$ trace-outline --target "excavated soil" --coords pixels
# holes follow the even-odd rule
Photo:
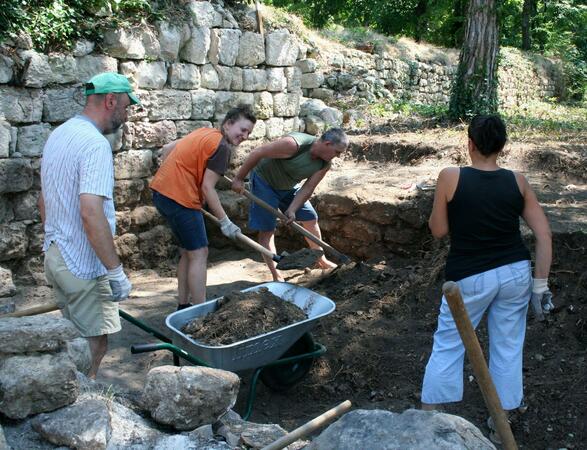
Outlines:
[[[195,340],[210,345],[227,345],[253,337],[258,336],[301,321],[307,318],[306,314],[294,304],[283,300],[270,292],[266,287],[258,290],[246,292],[232,291],[217,301],[218,309],[200,318],[195,319],[186,324],[182,331],[190,336]]]

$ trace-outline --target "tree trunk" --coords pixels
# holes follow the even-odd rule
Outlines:
[[[428,0],[419,0],[414,10],[415,20],[415,31],[414,38],[416,42],[421,42],[422,38],[424,35],[428,26],[428,21],[425,15],[427,11],[428,4]]]
[[[497,59],[499,51],[496,0],[470,0],[464,41],[461,49],[457,74],[453,85],[449,109],[450,115],[454,118],[464,118],[483,113],[495,113],[497,109]]]
[[[530,50],[532,46],[532,36],[533,28],[532,23],[533,19],[536,14],[537,10],[537,0],[524,0],[522,14],[522,50]]]
[[[465,17],[467,12],[467,0],[454,0],[452,10],[452,23],[450,29],[450,34],[453,38],[453,44],[455,48],[461,47],[463,42],[465,21]]]

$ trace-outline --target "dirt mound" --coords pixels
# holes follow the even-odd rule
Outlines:
[[[227,345],[272,331],[306,319],[306,314],[294,304],[283,300],[273,294],[266,288],[262,288],[256,291],[243,292],[235,291],[226,295],[218,301],[219,309],[201,318],[196,319],[188,323],[182,330],[195,340],[210,345]]]

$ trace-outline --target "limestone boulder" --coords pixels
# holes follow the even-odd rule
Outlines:
[[[335,91],[331,89],[325,88],[316,88],[311,90],[310,97],[321,100],[326,101],[332,100],[335,96]]]
[[[303,73],[301,76],[301,87],[304,89],[311,89],[320,87],[324,83],[324,78],[323,74],[314,72],[316,73]]]
[[[265,43],[262,34],[246,31],[241,35],[236,62],[237,66],[252,67],[262,64],[265,60]]]
[[[264,121],[262,120],[257,120],[252,132],[250,133],[249,138],[249,139],[253,140],[258,139],[262,139],[266,137],[266,125]],[[233,160],[234,162],[234,157]]]
[[[23,158],[17,158],[13,159],[0,159],[0,194],[11,192],[21,192],[30,189],[33,184],[33,169],[30,161]]]
[[[228,66],[234,66],[236,61],[239,50],[239,44],[241,32],[235,29],[213,29],[211,32],[211,40],[209,54],[209,60],[214,64],[220,64]]]
[[[254,98],[253,111],[257,119],[267,119],[273,117],[274,113],[274,102],[273,97],[270,92],[264,92],[254,93]]]
[[[159,61],[150,62],[146,61],[141,61],[137,63],[133,62],[126,62],[121,64],[121,73],[129,78],[137,88],[150,90],[157,89],[162,89],[165,85],[167,81],[167,69],[164,61]]]
[[[6,297],[10,297],[16,294],[16,288],[13,282],[11,270],[0,266],[0,298]],[[0,328],[2,325],[0,322]]]
[[[153,224],[157,224],[157,222],[161,222],[161,216],[158,212],[156,208],[152,206],[141,206],[134,209],[131,214],[131,223],[135,226],[139,227],[146,226],[152,226]]]
[[[327,107],[323,101],[316,99],[303,99],[301,102],[299,115],[302,117],[313,115],[314,116],[318,116],[321,111]]]
[[[307,446],[307,450],[354,450],[358,448],[368,448],[386,450],[410,450],[425,449],[452,450],[492,450],[496,447],[484,436],[479,429],[464,419],[457,416],[435,412],[428,412],[411,409],[400,414],[382,410],[357,410],[347,413],[324,431]]]
[[[267,90],[273,92],[280,92],[284,91],[287,87],[287,80],[285,74],[284,69],[280,67],[276,68],[267,68]]]
[[[274,117],[265,121],[266,129],[266,135],[267,139],[271,140],[276,139],[284,135],[284,122],[283,118]]]
[[[43,105],[43,121],[55,123],[64,122],[82,111],[85,103],[85,96],[82,87],[72,87],[70,88],[52,88],[46,90]]]
[[[288,92],[297,92],[301,90],[301,79],[302,71],[297,67],[284,67],[284,74],[286,78]]]
[[[40,216],[37,203],[38,201],[40,191],[34,190],[30,190],[28,191],[16,194],[13,198],[13,203],[14,219],[20,221],[28,220],[40,222]]]
[[[191,90],[190,92],[192,100],[192,112],[191,119],[195,119],[204,120],[213,118],[216,110],[216,100],[214,91],[206,89]]]
[[[13,123],[32,123],[41,121],[43,109],[43,99],[41,91],[37,89],[29,89],[9,87],[0,87],[0,115],[4,115],[5,119]]]
[[[149,119],[154,121],[166,119],[167,120],[180,120],[189,119],[192,114],[192,105],[191,96],[188,91],[169,89],[154,91],[149,95],[149,106],[148,115]]]
[[[52,74],[48,59],[48,56],[37,52],[33,50],[26,50],[19,53],[24,65],[22,77],[23,84],[27,87],[38,88],[44,87],[52,81]]]
[[[16,151],[26,157],[37,157],[41,156],[45,143],[51,132],[51,125],[44,123],[39,124],[34,124],[18,128]]]
[[[151,174],[151,168],[153,163],[152,152],[151,150],[128,150],[130,151],[121,152],[116,155],[114,159],[115,175],[115,180],[126,179],[132,179],[146,177]]]
[[[48,61],[52,76],[51,82],[55,83],[64,84],[69,83],[73,83],[77,81],[77,63],[75,58],[71,55],[59,54],[49,54]]]
[[[41,414],[32,420],[32,427],[46,440],[56,445],[83,450],[105,450],[112,435],[111,417],[108,406],[103,400],[95,399],[84,399],[72,405],[54,412]]]
[[[83,374],[87,374],[91,367],[91,354],[89,344],[87,339],[82,337],[78,337],[66,342],[66,350],[69,357],[75,365],[77,370]]]
[[[8,83],[12,80],[13,76],[14,61],[10,58],[4,55],[0,55],[0,84]]]
[[[231,82],[230,89],[236,91],[242,91],[244,87],[243,69],[240,68],[235,66],[231,68],[232,79]]]
[[[172,426],[179,430],[192,430],[201,425],[214,423],[217,419],[233,406],[236,401],[240,380],[237,375],[231,372],[205,367],[184,367],[162,366],[151,370],[148,374],[142,397],[142,403],[156,421],[163,424]]]
[[[201,69],[201,87],[207,89],[213,89],[215,90],[219,88],[220,81],[216,67],[211,64],[205,64]]]
[[[0,195],[0,224],[5,223],[12,221],[14,217],[14,213],[11,201],[8,198],[8,196]]]
[[[7,354],[17,354],[31,352],[51,352],[58,351],[65,347],[66,342],[81,336],[75,327],[72,322],[64,318],[42,315],[33,316],[18,318],[6,318],[0,319],[0,353]]]
[[[211,3],[207,1],[188,0],[186,3],[186,7],[189,13],[195,27],[220,27],[223,22],[223,17],[221,13],[217,11]]]
[[[234,67],[225,66],[217,65],[215,68],[217,73],[218,81],[218,90],[230,90],[232,85],[233,77],[233,71]]]
[[[326,130],[327,126],[326,124],[320,117],[312,115],[307,115],[309,116],[304,117],[305,127],[305,131],[306,133],[318,136],[322,134]]]
[[[243,70],[243,89],[246,91],[263,91],[267,89],[267,72],[263,69],[254,69],[248,68]]]
[[[168,120],[156,122],[127,122],[124,126],[124,148],[149,148],[160,147],[176,139],[176,131],[175,122]]]
[[[91,53],[92,53],[95,47],[95,43],[85,39],[81,39],[76,41],[72,50],[73,56],[78,57],[89,55]]]
[[[138,235],[139,241],[139,247],[140,253],[147,264],[147,265],[171,258],[175,255],[176,250],[172,244],[175,241],[172,233],[168,227],[164,225],[157,225],[151,229]]]
[[[335,127],[340,127],[343,122],[343,113],[339,110],[335,108],[327,107],[320,111],[318,115],[325,123],[328,128]]]
[[[316,60],[312,58],[307,58],[309,59],[304,59],[296,61],[296,66],[299,67],[302,72],[302,73],[307,74],[305,73],[315,72],[315,71],[317,67],[317,62]]]
[[[76,58],[77,66],[77,77],[79,82],[84,83],[90,80],[94,76],[103,72],[118,72],[118,60],[112,57],[103,55],[88,55]]]
[[[272,66],[290,66],[294,64],[297,58],[299,50],[298,42],[295,36],[291,34],[287,30],[281,29],[267,34],[265,41],[265,48],[266,54],[265,60],[267,65]]]
[[[176,121],[177,133],[178,138],[185,136],[190,133],[199,128],[211,128],[213,124],[209,121],[201,120],[190,120],[186,121]]]
[[[0,158],[8,158],[10,153],[11,144],[12,138],[11,127],[9,123],[3,120],[0,120]]]
[[[140,179],[134,179],[132,180],[116,180],[114,190],[114,201],[116,206],[119,207],[125,206],[132,207],[139,203],[143,191],[145,187],[145,181]]]
[[[273,95],[273,99],[274,111],[275,116],[284,117],[290,117],[297,116],[299,112],[300,108],[300,95],[293,93],[278,93]]]
[[[179,50],[182,43],[182,35],[183,33],[182,28],[166,21],[162,21],[157,23],[158,38],[160,46],[160,56],[163,60],[171,62],[177,60],[179,54]]]
[[[218,91],[216,94],[216,106],[215,117],[220,120],[223,119],[228,110],[237,105],[248,105],[252,106],[254,103],[254,94],[249,92],[240,92]]]
[[[171,65],[169,80],[170,84],[173,89],[186,89],[184,90],[196,89],[200,87],[200,71],[197,65],[185,63],[175,63]]]
[[[210,48],[211,40],[211,33],[209,27],[190,27],[190,36],[189,38],[180,50],[179,55],[181,60],[195,64],[203,64],[207,62],[208,58],[208,52]]]
[[[22,419],[30,415],[51,411],[73,403],[77,399],[79,392],[79,385],[76,375],[76,367],[65,351],[54,354],[15,355],[3,358],[0,362],[0,384],[1,388],[0,405],[0,412],[12,419]]]
[[[108,30],[104,33],[102,45],[106,53],[116,58],[141,60],[145,58],[158,58],[161,52],[159,42],[157,37],[151,29],[147,27],[139,29],[130,30],[120,27]]]

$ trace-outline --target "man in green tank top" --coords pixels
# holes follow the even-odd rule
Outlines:
[[[248,173],[252,171],[250,178],[252,193],[274,207],[283,211],[290,223],[295,220],[299,221],[303,227],[320,238],[321,234],[316,213],[309,200],[315,189],[331,167],[331,160],[344,152],[348,146],[348,138],[341,128],[331,128],[319,138],[305,133],[293,132],[275,141],[259,147],[251,152],[233,179],[232,190],[242,194],[244,190],[244,180]],[[274,238],[277,219],[270,213],[255,203],[251,203],[249,214],[249,227],[258,231],[258,242],[276,254]],[[283,277],[277,271],[275,262],[269,258],[263,257],[272,274],[274,281],[283,281]],[[323,256],[318,262],[319,266],[324,269],[336,266]],[[307,239],[308,245],[312,248],[321,248],[313,242]]]

